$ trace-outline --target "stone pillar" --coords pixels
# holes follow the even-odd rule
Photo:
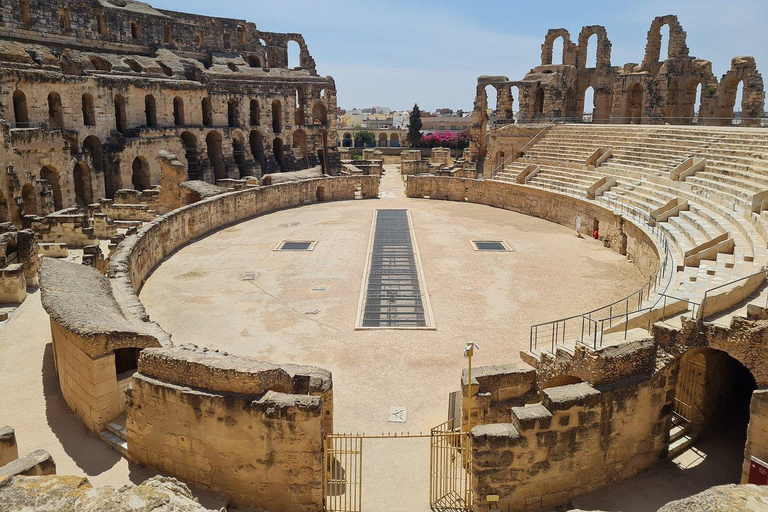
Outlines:
[[[742,485],[748,482],[749,477],[751,457],[755,457],[763,461],[768,461],[768,389],[753,391],[750,409],[750,420],[747,433],[747,438],[741,481]]]

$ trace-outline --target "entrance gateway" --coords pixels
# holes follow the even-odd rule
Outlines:
[[[471,437],[469,433],[461,430],[458,419],[454,418],[435,427],[427,434],[383,434],[379,435],[351,434],[327,434],[324,439],[323,462],[323,485],[325,512],[363,512],[362,502],[363,466],[362,462],[364,439],[388,439],[396,443],[398,439],[415,438],[430,438],[430,484],[429,503],[432,510],[436,512],[472,512],[472,464]]]

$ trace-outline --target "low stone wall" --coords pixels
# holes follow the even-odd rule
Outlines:
[[[0,269],[0,304],[17,303],[23,302],[27,295],[27,283],[24,271],[24,265],[20,263],[15,263]]]
[[[653,464],[666,454],[673,397],[674,382],[664,374],[658,374],[651,378],[604,390],[582,383],[544,389],[541,403],[512,408],[511,422],[478,426],[472,429],[475,511],[482,512],[490,510],[484,496],[495,494],[501,496],[497,508],[507,511],[522,511],[558,505],[572,497],[624,479]]]
[[[643,275],[650,278],[659,267],[659,255],[663,253],[647,233],[627,220],[607,209],[590,201],[517,184],[491,181],[444,177],[422,176],[410,176],[407,181],[406,194],[410,197],[424,197],[481,204],[509,210],[557,223],[576,230],[576,217],[582,218],[582,231],[591,233],[595,220],[599,222],[600,239],[609,238],[611,249],[631,258],[633,263]]]
[[[322,472],[322,447],[324,427],[330,429],[331,375],[325,370],[291,365],[283,367],[195,348],[147,349],[141,355],[138,370],[128,391],[127,438],[130,458],[229,497],[235,504],[279,512],[323,511]]]
[[[18,448],[14,430],[9,426],[0,427],[0,467],[1,467],[17,459],[18,457]]]

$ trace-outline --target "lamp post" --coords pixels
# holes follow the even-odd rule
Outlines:
[[[464,349],[464,355],[468,360],[468,413],[466,431],[469,435],[471,432],[472,397],[472,359],[475,348],[479,349],[480,347],[475,342],[468,341]]]

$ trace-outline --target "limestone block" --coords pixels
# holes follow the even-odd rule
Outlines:
[[[9,426],[0,427],[0,467],[1,467],[17,459],[18,457],[18,449],[14,430]]]

